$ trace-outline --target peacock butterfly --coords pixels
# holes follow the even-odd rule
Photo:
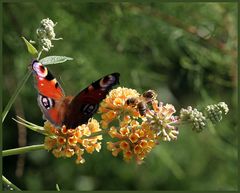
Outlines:
[[[105,76],[94,82],[84,89],[74,97],[70,96],[65,96],[63,89],[48,69],[48,68],[38,61],[34,60],[31,65],[32,69],[36,82],[36,88],[38,91],[38,96],[37,100],[40,108],[45,118],[55,125],[60,127],[63,125],[65,125],[67,129],[72,128],[76,128],[77,126],[88,122],[88,119],[92,117],[94,113],[98,110],[99,104],[106,96],[113,86],[119,83],[119,73],[113,73]]]

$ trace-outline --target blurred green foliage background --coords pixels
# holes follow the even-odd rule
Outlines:
[[[189,128],[181,128],[178,141],[162,143],[150,153],[143,164],[139,166],[132,162],[127,164],[120,157],[114,158],[103,143],[101,152],[90,155],[85,155],[86,163],[82,165],[76,165],[73,159],[57,159],[51,154],[45,151],[30,152],[23,156],[11,156],[3,158],[3,174],[23,190],[56,190],[55,183],[59,184],[61,190],[237,190],[237,49],[237,3],[79,3],[53,3],[49,1],[48,3],[3,3],[3,109],[16,88],[17,84],[25,74],[32,59],[27,52],[21,36],[33,40],[37,39],[35,32],[42,18],[49,18],[58,23],[55,28],[56,36],[64,39],[54,42],[54,48],[42,57],[49,55],[65,55],[75,59],[62,64],[48,66],[60,82],[68,95],[77,93],[91,82],[108,73],[115,72],[121,72],[120,82],[122,86],[133,88],[141,92],[148,89],[155,89],[158,93],[158,99],[166,103],[174,104],[177,110],[188,105],[200,108],[206,105],[225,101],[229,106],[230,112],[219,125],[210,125],[208,129],[198,135]],[[37,93],[31,77],[17,98],[3,124],[3,149],[15,148],[21,145],[29,145],[43,143],[44,136],[23,128],[11,119],[17,115],[39,125],[43,124],[42,115],[36,100]]]

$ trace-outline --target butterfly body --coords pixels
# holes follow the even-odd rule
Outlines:
[[[88,119],[92,117],[94,113],[98,110],[99,103],[104,99],[113,86],[119,83],[119,73],[113,73],[106,76],[94,82],[84,89],[74,97],[70,96],[65,96],[64,92],[60,85],[54,77],[46,67],[35,59],[32,64],[32,68],[33,72],[36,82],[36,88],[38,91],[38,103],[43,114],[46,119],[56,126],[60,126],[64,125],[68,128],[76,128],[77,126],[88,122]]]

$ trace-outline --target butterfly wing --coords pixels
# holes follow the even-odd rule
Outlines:
[[[35,78],[35,86],[38,91],[38,103],[40,108],[43,113],[44,117],[52,123],[57,126],[61,126],[64,118],[65,111],[66,107],[67,103],[65,99],[65,95],[63,90],[57,81],[48,69],[42,64],[36,60],[32,61],[32,66],[33,74]]]
[[[92,117],[94,113],[98,110],[99,104],[106,96],[113,86],[119,83],[119,78],[120,74],[118,73],[114,73],[107,75],[100,79],[94,82],[74,97],[69,105],[67,110],[65,116],[63,124],[65,124],[67,128],[75,128],[79,125],[86,123],[87,123],[88,119]]]

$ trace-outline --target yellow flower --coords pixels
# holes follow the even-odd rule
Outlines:
[[[44,145],[45,149],[49,150],[53,149],[53,148],[56,144],[57,143],[57,139],[55,138],[45,137],[45,142],[44,140],[45,147]]]
[[[94,146],[89,146],[91,145],[85,147],[85,148],[88,153],[92,154],[94,150]]]
[[[76,160],[76,164],[81,164],[85,163],[85,159],[80,155],[78,155]]]
[[[129,150],[129,151],[124,152],[123,155],[124,160],[127,161],[131,160],[133,155],[132,153],[133,152]]]
[[[139,144],[140,147],[144,149],[147,148],[148,144],[147,140],[141,140]]]
[[[124,102],[123,98],[115,98],[113,101],[113,105],[117,107],[120,107],[124,105],[125,104],[125,100]]]
[[[62,125],[61,131],[63,134],[67,134],[68,132],[68,131],[65,125],[63,127]],[[48,122],[48,121],[47,120],[47,122]]]
[[[93,133],[101,131],[100,126],[98,121],[94,119],[90,119],[90,121],[88,123],[88,127],[92,134]]]
[[[120,134],[123,136],[127,136],[129,133],[130,132],[128,128],[126,127],[122,127],[124,128],[120,128]]]
[[[66,142],[66,138],[62,137],[63,136],[58,136],[57,139],[58,144],[61,145],[65,144]]]
[[[120,148],[116,148],[112,151],[112,155],[115,157],[118,155],[121,150]]]
[[[123,121],[129,123],[131,121],[131,117],[128,115],[124,116],[124,117]]]
[[[100,152],[101,148],[101,142],[93,144],[96,151],[99,152]]]
[[[62,148],[61,147],[59,148],[53,149],[52,154],[53,152],[54,156],[58,158],[63,156]]]
[[[128,122],[122,121],[119,123],[120,128],[126,127],[128,124]]]
[[[136,143],[138,141],[139,137],[140,136],[136,133],[132,133],[129,135],[129,139],[132,143]]]
[[[49,135],[54,134],[58,132],[57,128],[56,128],[48,121],[47,120],[44,124],[45,131],[49,134]]]
[[[134,153],[136,154],[140,154],[141,153],[143,149],[140,147],[142,146],[136,145],[134,147]]]
[[[66,157],[72,157],[74,154],[74,149],[68,148],[69,149],[65,149],[65,153]]]
[[[130,146],[128,142],[126,141],[121,141],[119,147],[123,150],[125,151],[130,149]]]
[[[111,151],[112,151],[116,148],[115,147],[114,143],[110,142],[107,142],[107,149]]]
[[[51,136],[47,136],[46,135],[44,144],[46,149],[50,151],[51,150],[54,156],[58,158],[61,157],[67,157],[69,158],[75,155],[77,156],[76,162],[77,164],[86,162],[82,156],[84,153],[84,149],[88,153],[92,153],[96,150],[98,152],[99,152],[101,148],[101,144],[100,140],[102,140],[102,135],[98,135],[92,136],[92,134],[96,133],[100,131],[101,131],[98,121],[93,118],[89,120],[87,124],[84,124],[79,126],[75,129],[68,129],[67,130],[65,126],[63,126],[59,129],[56,128],[47,121],[46,123],[45,121],[44,127],[49,134]]]
[[[113,138],[117,137],[118,138],[122,138],[123,136],[119,133],[118,132],[116,127],[112,126],[108,132],[109,135]]]
[[[75,146],[78,141],[78,138],[74,135],[70,137],[68,137],[68,144],[71,146]]]

